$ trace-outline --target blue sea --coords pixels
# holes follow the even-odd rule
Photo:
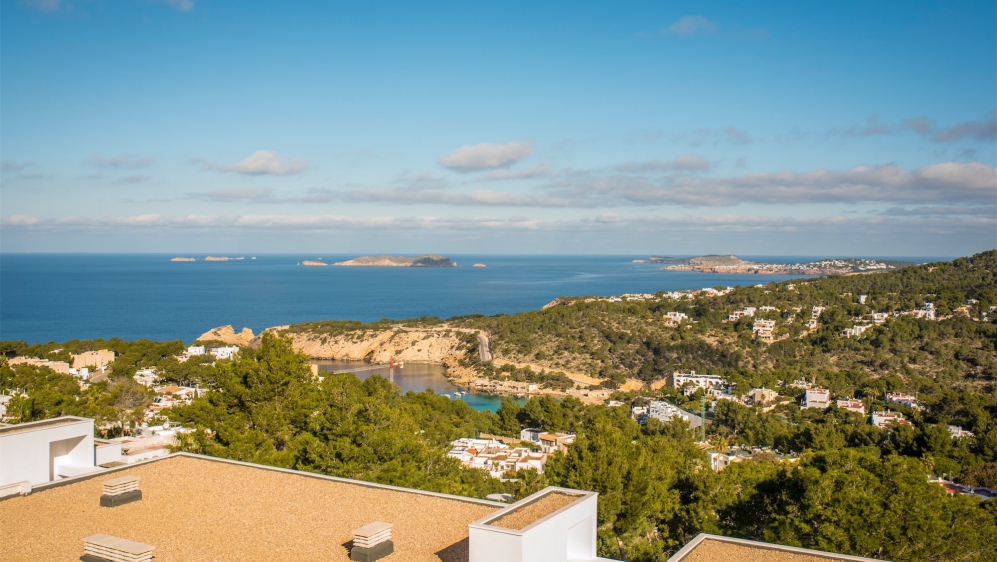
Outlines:
[[[213,327],[230,324],[237,330],[247,326],[256,333],[269,326],[330,319],[378,320],[438,316],[510,314],[539,308],[559,296],[610,295],[755,284],[788,279],[783,276],[723,275],[659,270],[659,265],[630,263],[645,256],[486,256],[450,255],[460,265],[456,268],[302,267],[299,261],[321,257],[328,263],[348,259],[356,255],[257,255],[257,260],[206,262],[198,254],[199,262],[170,262],[171,255],[0,254],[0,339],[38,342],[117,337],[128,339],[181,340],[189,342]],[[779,258],[786,261],[810,260],[814,257]],[[480,261],[486,268],[470,267]],[[754,256],[747,259],[776,259]]]

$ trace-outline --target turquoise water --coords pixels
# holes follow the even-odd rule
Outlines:
[[[230,324],[259,331],[270,326],[328,319],[352,319],[366,321],[433,316],[445,318],[457,315],[514,313],[538,308],[559,296],[612,295],[752,284],[784,280],[787,276],[721,275],[660,270],[658,265],[630,263],[636,256],[450,256],[461,265],[455,268],[394,268],[302,267],[295,264],[316,255],[259,255],[257,260],[180,263],[169,262],[171,255],[0,254],[0,338],[37,342],[118,337],[125,339],[151,338],[156,340],[181,339],[188,343],[210,328]],[[321,255],[328,262],[355,256]],[[487,268],[470,268],[475,261],[487,264]]]
[[[487,410],[495,412],[501,404],[502,396],[484,393],[469,392],[452,384],[444,377],[444,368],[439,365],[416,363],[407,363],[402,367],[391,369],[384,367],[373,369],[367,363],[352,361],[330,361],[316,360],[312,362],[318,365],[320,370],[330,372],[359,370],[355,375],[362,380],[374,375],[380,375],[400,387],[403,393],[411,390],[418,392],[430,389],[439,394],[462,400],[471,407],[480,411]],[[512,399],[520,405],[525,404],[526,399]],[[456,396],[454,392],[461,392],[461,396]]]

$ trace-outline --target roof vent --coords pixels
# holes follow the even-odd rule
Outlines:
[[[95,534],[84,539],[84,555],[80,558],[81,562],[147,562],[153,560],[152,550],[153,546],[140,543],[104,534]]]
[[[143,499],[142,498],[142,493],[139,489],[139,478],[136,476],[125,476],[107,481],[103,482],[103,494],[100,498],[100,505],[103,507],[115,507]]]
[[[373,522],[354,531],[353,545],[350,555],[351,560],[357,562],[372,562],[393,553],[393,543],[391,539],[391,532],[392,524],[383,522]]]

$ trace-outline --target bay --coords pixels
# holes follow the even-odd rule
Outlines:
[[[471,391],[452,384],[444,375],[445,369],[440,365],[421,363],[405,363],[403,367],[374,366],[360,361],[345,361],[313,360],[312,363],[318,366],[320,371],[328,373],[335,372],[351,372],[362,381],[372,376],[378,375],[388,380],[399,387],[403,393],[411,390],[417,392],[431,390],[435,393],[464,401],[472,408],[480,411],[487,410],[495,412],[501,404],[503,397],[498,395]],[[512,398],[515,403],[522,405],[527,402],[523,398]]]
[[[773,275],[723,275],[678,271],[662,271],[656,264],[634,264],[630,261],[647,256],[544,256],[450,255],[460,266],[455,268],[311,267],[297,266],[300,261],[321,257],[328,263],[351,258],[356,255],[262,255],[238,261],[205,262],[200,254],[197,262],[171,262],[168,254],[0,254],[0,339],[37,342],[116,337],[130,340],[144,338],[159,340],[179,339],[190,342],[209,329],[226,324],[258,331],[276,325],[331,319],[347,319],[367,321],[435,316],[443,318],[473,314],[508,314],[537,309],[559,296],[612,295],[766,283],[791,278]],[[475,262],[485,263],[485,268],[470,267]],[[795,261],[814,258],[778,258]]]

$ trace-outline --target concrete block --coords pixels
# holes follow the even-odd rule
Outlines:
[[[373,562],[385,557],[394,552],[393,547],[393,542],[388,540],[369,548],[354,546],[351,550],[350,559],[355,562]]]
[[[141,500],[142,498],[142,490],[134,490],[116,495],[102,495],[100,498],[100,505],[103,507],[114,507]]]

